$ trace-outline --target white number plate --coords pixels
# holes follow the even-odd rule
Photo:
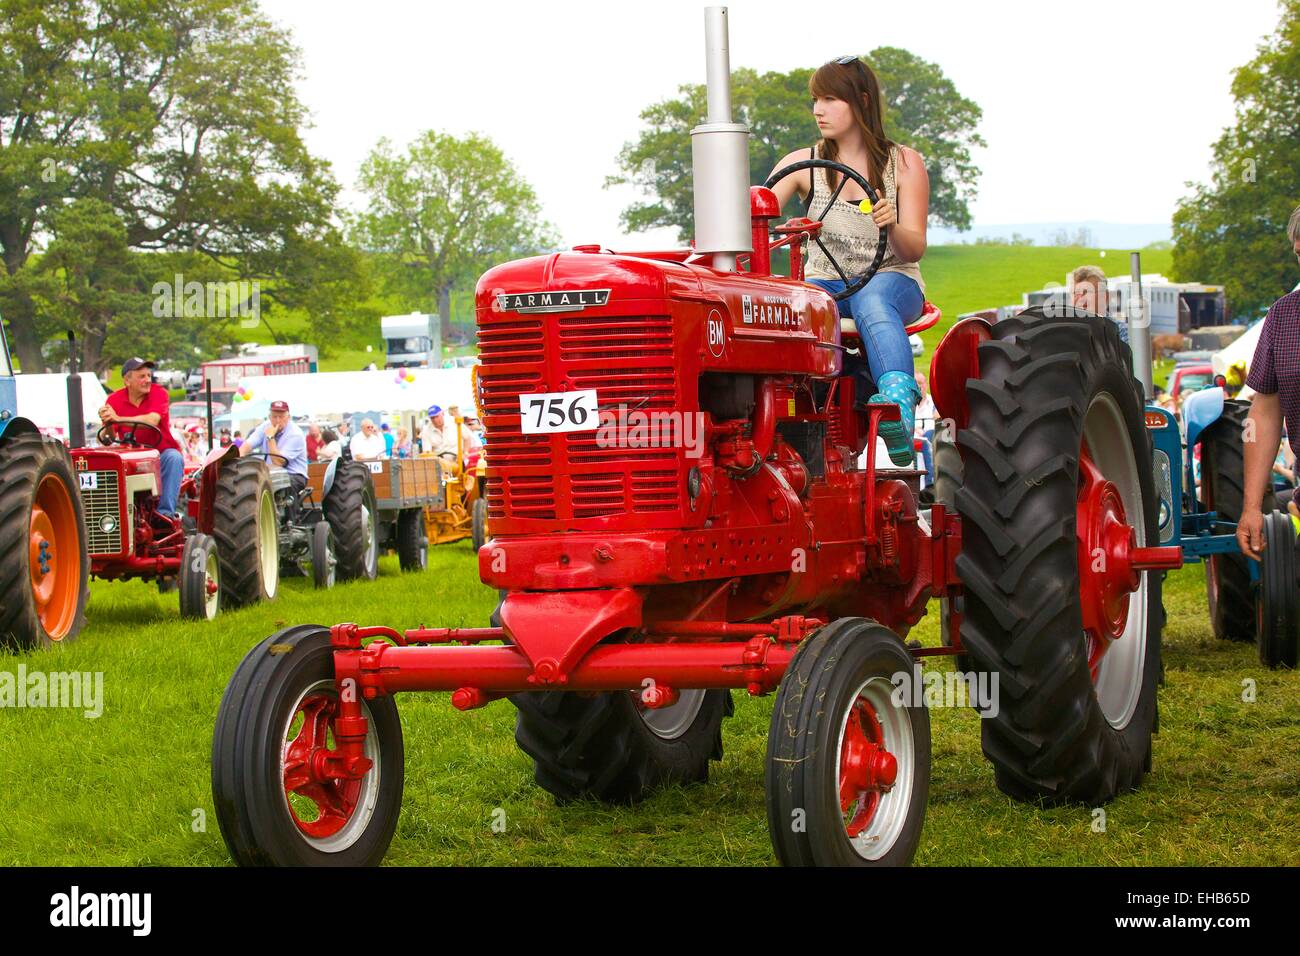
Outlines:
[[[524,434],[551,433],[573,431],[596,430],[599,426],[597,393],[594,389],[567,392],[523,394],[519,396],[521,420],[521,429]]]
[[[96,473],[81,473],[79,476],[81,490],[98,490],[98,477]]]
[[[371,473],[376,474],[381,474],[383,471],[383,461],[370,461],[366,463]]]

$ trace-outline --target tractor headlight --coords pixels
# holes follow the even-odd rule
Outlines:
[[[101,517],[99,524],[101,531],[105,534],[111,534],[117,529],[118,525],[117,519],[112,515],[105,514]]]

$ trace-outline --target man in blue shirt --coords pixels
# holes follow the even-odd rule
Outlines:
[[[289,473],[291,486],[296,496],[306,485],[308,478],[308,462],[305,436],[299,427],[291,421],[287,401],[271,402],[269,419],[258,426],[240,446],[241,457],[253,452],[268,454],[268,464],[272,467],[282,467]]]

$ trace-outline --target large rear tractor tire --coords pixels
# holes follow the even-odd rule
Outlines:
[[[235,608],[273,599],[277,593],[280,574],[278,517],[268,469],[264,462],[250,458],[228,461],[221,466],[215,490],[213,535],[216,539],[220,565],[221,602],[224,607]]]
[[[921,839],[929,786],[931,755],[929,716],[922,701],[908,700],[898,690],[913,686],[914,661],[900,638],[882,625],[858,617],[837,620],[803,640],[783,680],[774,703],[765,764],[765,784],[769,831],[778,860],[786,866],[892,866],[909,864]]]
[[[655,710],[645,708],[636,692],[615,692],[584,696],[570,692],[532,692],[509,697],[517,709],[516,742],[534,760],[536,783],[562,801],[589,797],[613,803],[634,803],[646,797],[652,789],[671,783],[707,782],[709,761],[722,759],[721,724],[734,711],[729,690],[682,690],[676,704]]]
[[[361,578],[371,580],[376,579],[378,563],[378,515],[373,481],[365,464],[353,461],[338,464],[332,487],[324,503],[324,512],[332,530],[337,562],[337,577],[344,581]]]
[[[359,780],[342,780],[320,773],[334,746],[339,703],[329,629],[315,624],[283,629],[255,646],[240,663],[221,700],[214,733],[212,755],[212,792],[220,829],[235,863],[246,866],[376,866],[385,854],[396,828],[403,790],[404,754],[398,710],[391,696],[361,701],[368,728],[364,753],[374,764]]]
[[[1244,486],[1244,448],[1242,432],[1250,405],[1240,400],[1225,400],[1222,416],[1203,431],[1201,437],[1201,487],[1204,508],[1217,512],[1220,518],[1232,522],[1236,522],[1242,513]],[[1255,641],[1256,599],[1250,576],[1249,559],[1239,552],[1209,555],[1205,560],[1207,599],[1214,633],[1217,638],[1239,642]]]
[[[82,500],[68,451],[61,443],[44,439],[39,433],[27,431],[0,437],[0,540],[6,544],[0,551],[0,646],[18,650],[43,649],[73,639],[83,627],[88,596],[89,568]]]
[[[399,564],[402,571],[422,571],[427,568],[428,556],[428,540],[425,528],[423,509],[416,508],[401,511],[398,516],[396,533]]]
[[[1300,583],[1296,575],[1297,535],[1290,516],[1275,510],[1264,518],[1265,545],[1260,566],[1260,575],[1256,630],[1259,659],[1267,667],[1295,668],[1300,647],[1300,623],[1297,605],[1300,601]]]
[[[991,339],[978,345],[980,378],[968,381],[969,425],[957,434],[965,472],[955,500],[962,519],[963,547],[956,566],[966,591],[962,641],[975,667],[999,677],[996,714],[981,720],[984,753],[993,764],[998,787],[1015,799],[1099,804],[1138,787],[1149,764],[1160,666],[1161,573],[1136,571],[1137,590],[1130,592],[1123,561],[1107,559],[1113,552],[1091,546],[1097,535],[1121,534],[1131,526],[1138,547],[1158,545],[1151,439],[1144,425],[1142,392],[1132,376],[1130,355],[1110,320],[1071,310],[1052,318],[1035,309],[993,325]]]
[[[941,421],[934,431],[933,462],[935,471],[934,502],[943,506],[948,514],[956,513],[955,496],[962,483],[963,469],[961,457],[955,441],[955,434]],[[950,598],[940,597],[940,621],[941,641],[944,646],[952,646],[953,642],[949,626]],[[973,669],[967,654],[961,653],[955,656],[955,667],[959,672],[968,673]],[[958,611],[964,611],[964,599],[958,598]]]

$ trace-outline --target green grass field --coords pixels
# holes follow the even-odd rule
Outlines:
[[[68,710],[0,709],[0,787],[8,806],[0,821],[0,865],[220,865],[229,862],[210,803],[209,752],[216,709],[227,680],[248,647],[285,624],[350,620],[399,626],[485,624],[495,594],[480,584],[468,541],[434,549],[427,572],[402,576],[393,557],[383,559],[379,582],[342,585],[322,595],[302,579],[288,580],[276,602],[222,616],[211,624],[180,622],[175,594],[162,596],[143,582],[93,584],[88,627],[77,641],[52,653],[0,657],[0,670],[102,671],[106,705],[98,720]],[[1108,805],[1105,832],[1094,832],[1091,807],[1045,809],[1013,802],[999,793],[980,751],[978,717],[966,709],[933,711],[934,764],[929,807],[918,864],[1300,865],[1300,707],[1300,672],[1268,672],[1257,663],[1253,646],[1218,644],[1209,632],[1200,567],[1174,573],[1167,586],[1166,685],[1160,692],[1161,730],[1154,747],[1154,771],[1143,790]],[[736,715],[724,727],[725,760],[714,766],[710,784],[667,789],[633,809],[585,803],[560,807],[531,781],[531,761],[513,745],[513,707],[505,700],[463,715],[442,694],[399,697],[406,750],[405,802],[388,862],[395,864],[769,865],[774,859],[768,842],[762,785],[766,729],[773,698],[752,699],[736,691]],[[913,633],[927,644],[938,642],[934,613]],[[506,813],[504,833],[491,828],[498,807]],[[1241,700],[1246,680],[1256,684],[1255,702]]]

